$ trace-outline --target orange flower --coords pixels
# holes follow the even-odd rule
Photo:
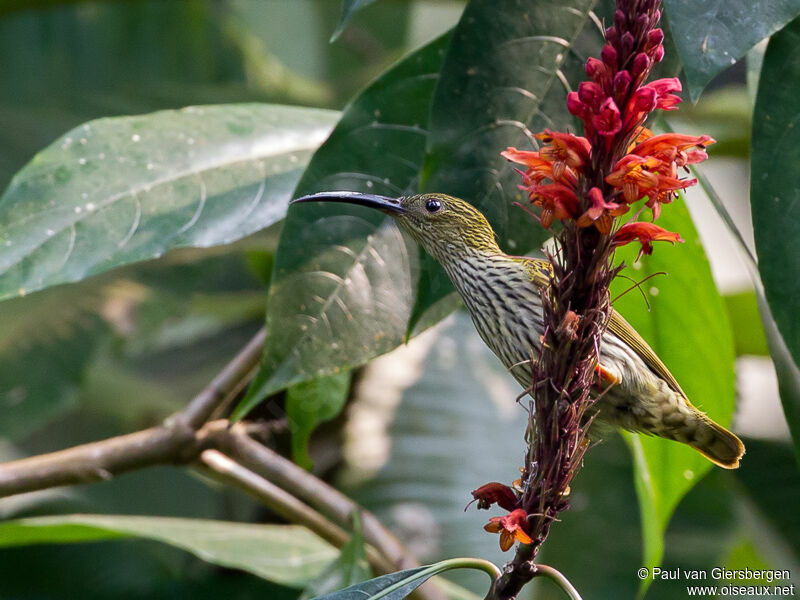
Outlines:
[[[664,170],[672,171],[672,166],[653,156],[639,156],[635,154],[628,154],[615,164],[614,170],[606,178],[606,182],[622,191],[625,201],[630,204],[635,202],[647,195],[653,196],[663,192],[673,192],[693,185],[697,180],[680,180],[673,176],[663,174]]]
[[[641,250],[637,259],[643,254],[652,254],[652,242],[657,241],[682,242],[684,241],[678,233],[670,232],[652,223],[642,222],[629,222],[622,226],[613,236],[613,241],[616,246],[624,245],[633,241],[638,240],[641,245]]]
[[[488,524],[484,526],[485,530],[492,533],[500,533],[500,546],[501,550],[506,551],[511,548],[515,541],[525,544],[530,544],[534,542],[525,531],[528,527],[527,520],[527,513],[521,509],[515,509],[507,515],[500,517],[495,517],[491,518]]]
[[[543,133],[535,134],[536,138],[542,140],[546,144],[540,149],[539,154],[541,158],[551,161],[554,180],[560,180],[568,167],[578,171],[590,161],[591,146],[586,138],[564,133],[556,132],[546,129]]]
[[[625,213],[629,210],[628,206],[619,204],[614,202],[606,202],[599,188],[594,187],[588,192],[587,197],[592,205],[581,215],[577,222],[578,227],[587,227],[593,224],[602,234],[609,234],[613,221],[612,217],[621,215]]]
[[[661,164],[656,158],[646,158],[629,154],[616,163],[614,169],[606,178],[606,182],[615,187],[622,190],[625,201],[631,204],[637,201],[647,194],[649,190],[657,189],[658,183],[658,174],[652,171]]]
[[[642,157],[651,156],[668,163],[674,162],[678,167],[701,162],[707,158],[704,148],[716,141],[708,135],[696,136],[677,134],[672,133],[654,136],[642,141],[632,149],[631,153]]]
[[[508,147],[505,151],[501,152],[501,156],[512,162],[524,165],[529,168],[523,174],[526,184],[536,183],[540,183],[545,179],[553,180],[552,162],[541,157],[539,152],[518,150],[512,147]]]
[[[562,220],[576,217],[578,212],[578,200],[572,188],[559,183],[534,185],[529,188],[530,199],[536,205],[542,208],[541,219],[542,225],[548,229],[555,219]]]

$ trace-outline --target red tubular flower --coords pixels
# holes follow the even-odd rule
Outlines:
[[[619,109],[612,98],[607,98],[600,106],[597,112],[592,118],[592,127],[596,130],[599,135],[606,137],[612,137],[622,129],[622,122]]]
[[[580,217],[577,222],[578,227],[587,227],[594,224],[601,233],[606,234],[610,232],[613,223],[612,217],[621,215],[630,210],[628,206],[606,201],[603,196],[601,191],[598,187],[594,187],[588,192],[587,196],[590,202],[590,206]]]
[[[618,161],[613,170],[606,178],[606,182],[616,188],[622,190],[624,199],[629,205],[646,196],[649,191],[658,189],[659,175],[653,170],[661,164],[656,158],[646,158],[630,154]]]
[[[680,242],[684,241],[678,233],[670,232],[652,223],[642,222],[629,222],[622,226],[613,236],[613,241],[614,245],[619,246],[638,240],[641,245],[640,258],[643,253],[648,255],[652,254],[652,241],[668,241],[672,243]]]
[[[556,219],[583,227],[595,227],[602,235],[610,235],[614,227],[614,218],[626,213],[632,204],[644,201],[656,220],[663,206],[673,201],[678,191],[696,183],[695,179],[679,179],[678,169],[707,159],[705,148],[715,142],[711,137],[668,134],[655,136],[642,124],[654,110],[674,110],[680,101],[681,82],[676,78],[664,78],[645,83],[652,69],[663,57],[663,31],[657,27],[661,16],[658,0],[618,0],[613,23],[605,32],[605,42],[598,58],[590,57],[585,64],[587,80],[579,83],[576,91],[567,94],[567,110],[583,122],[585,137],[548,130],[535,135],[544,143],[537,153],[508,148],[502,155],[510,161],[525,165],[522,189],[528,192],[530,201],[541,208],[541,223],[549,228]],[[651,247],[645,238],[644,243],[649,254]]]
[[[532,185],[529,189],[531,201],[536,205],[542,207],[541,220],[543,226],[548,229],[555,219],[563,220],[577,217],[579,213],[579,202],[574,190],[569,186],[559,183]]]
[[[554,132],[546,129],[543,133],[537,134],[535,137],[541,140],[546,144],[539,150],[539,156],[543,159],[552,162],[553,180],[561,180],[567,166],[579,172],[590,160],[591,146],[586,138],[564,133]]]
[[[696,183],[696,180],[681,180],[671,175],[673,171],[671,165],[653,156],[642,157],[635,154],[628,154],[615,165],[614,169],[606,178],[606,182],[623,192],[623,196],[626,202],[631,204],[641,199],[645,196],[650,196],[651,200],[660,194],[667,193],[666,200],[671,202],[671,195],[676,191],[690,186]],[[666,170],[671,174],[663,174]]]
[[[654,91],[656,95],[656,103],[655,108],[666,110],[677,110],[677,104],[681,102],[681,98],[671,93],[674,92],[679,92],[683,89],[678,78],[665,78],[656,80],[645,85],[642,89],[650,89]]]
[[[662,134],[664,135],[653,136],[638,143],[629,153],[644,157],[649,156],[655,157],[664,162],[674,162],[678,168],[686,165],[701,162],[707,158],[704,148],[716,141],[708,135],[696,136],[677,134]]]
[[[518,502],[517,496],[511,488],[503,484],[496,482],[491,482],[471,491],[474,501],[478,502],[478,509],[488,509],[495,503],[507,511],[513,511],[517,508]]]
[[[539,152],[518,150],[511,146],[501,153],[504,158],[515,163],[524,165],[529,168],[523,173],[526,179],[526,184],[536,183],[540,183],[545,179],[553,180],[553,166],[551,161],[541,158]]]
[[[521,509],[515,509],[508,514],[502,517],[495,517],[491,518],[488,524],[484,526],[485,530],[492,533],[500,533],[500,547],[502,551],[507,551],[517,541],[526,544],[531,544],[533,541],[527,532],[528,526],[527,513]]]

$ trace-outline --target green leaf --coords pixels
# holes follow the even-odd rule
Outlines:
[[[16,175],[0,200],[0,299],[24,294],[52,285],[73,281],[125,264],[157,257],[170,249],[183,246],[208,246],[229,243],[282,219],[289,195],[312,151],[324,140],[338,113],[314,109],[254,104],[199,107],[132,117],[94,120],[74,129],[46,148]]]
[[[800,187],[794,174],[795,166],[800,158],[800,151],[792,133],[800,111],[800,100],[791,90],[800,83],[800,20],[797,20],[770,41],[764,60],[753,122],[757,125],[752,134],[751,177],[751,206],[760,273],[769,307],[795,363],[800,365],[800,322],[797,318],[797,299],[800,294],[800,253],[796,252],[793,245],[800,233]]]
[[[723,296],[734,339],[736,355],[760,355],[765,356],[769,355],[767,342],[759,313],[758,302],[755,293],[747,291]]]
[[[539,247],[551,234],[512,203],[524,199],[518,187],[521,181],[513,165],[499,155],[508,146],[533,149],[532,134],[545,129],[572,130],[576,122],[566,109],[566,93],[585,77],[583,64],[590,53],[599,51],[602,41],[592,10],[596,0],[521,2],[514,0],[474,0],[468,4],[456,29],[442,69],[441,79],[434,98],[426,157],[421,180],[423,190],[446,193],[468,200],[481,210],[492,224],[504,249],[511,254],[522,254]],[[417,298],[410,329],[426,310],[452,291],[452,285],[441,267],[426,255],[423,260]]]
[[[667,18],[677,47],[683,62],[692,101],[696,101],[713,77],[736,62],[756,43],[780,30],[800,13],[800,2],[796,0],[716,0],[701,2],[694,0],[664,0]]]
[[[341,549],[339,557],[316,579],[303,591],[300,600],[309,600],[340,589],[351,586],[369,579],[371,575],[367,558],[360,519],[356,512],[353,517],[353,532],[350,539]]]
[[[650,311],[637,288],[615,301],[615,306],[643,336],[672,372],[693,403],[722,425],[730,423],[735,397],[734,346],[724,304],[715,286],[706,256],[682,198],[664,211],[657,223],[668,230],[679,232],[687,242],[674,247],[664,244],[657,246],[652,256],[642,258],[639,268],[628,268],[623,273],[637,281],[662,270],[669,274],[648,280],[641,286],[652,307]],[[642,516],[645,554],[642,565],[650,567],[658,565],[663,552],[663,534],[677,504],[692,486],[712,467],[712,463],[687,446],[653,437],[626,435],[635,460],[636,485]],[[617,257],[632,265],[638,249],[632,245],[618,250]],[[631,285],[629,279],[617,278],[612,286],[612,298]]]
[[[397,346],[403,339],[413,300],[412,270],[417,250],[412,252],[391,218],[366,208],[339,205],[300,205],[289,210],[278,247],[266,318],[267,337],[261,370],[232,417],[240,418],[265,397],[292,384],[354,367]],[[326,190],[368,191],[397,196],[414,189],[424,154],[427,116],[444,50],[449,40],[445,35],[403,60],[371,85],[347,109],[328,141],[317,151],[298,185],[295,196]]]
[[[800,477],[798,473],[796,460],[789,444],[774,441],[749,439],[746,441],[748,452],[740,468],[735,472],[735,476],[747,491],[749,498],[763,516],[792,548],[795,560],[800,559],[800,515],[795,507],[800,490]]]
[[[341,16],[339,22],[329,41],[331,42],[335,41],[342,33],[352,17],[356,12],[370,4],[371,4],[376,0],[342,0]]]
[[[311,434],[318,425],[335,417],[340,413],[346,402],[350,385],[350,372],[346,372],[320,378],[294,385],[287,390],[285,408],[290,425],[293,462],[310,470],[313,464],[308,452],[308,444]]]
[[[500,571],[490,563],[480,559],[456,558],[442,561],[434,564],[396,572],[381,576],[320,597],[316,600],[402,600],[431,577],[448,570],[461,568],[482,570],[493,576]]]
[[[146,538],[183,549],[210,563],[249,572],[265,579],[293,587],[303,587],[319,575],[328,563],[335,559],[337,553],[335,549],[306,529],[298,526],[264,525],[195,519],[106,515],[63,515],[21,519],[0,524],[0,547],[22,546],[32,544],[91,542],[122,538]]]
[[[800,370],[794,360],[773,318],[763,292],[759,288],[757,283],[756,293],[762,322],[768,346],[775,368],[778,381],[779,393],[785,417],[793,440],[797,462],[800,464]]]
[[[416,568],[400,571],[378,577],[320,597],[315,600],[402,600],[435,573],[429,573],[430,567],[424,566]]]

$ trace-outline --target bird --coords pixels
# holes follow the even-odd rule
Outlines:
[[[538,355],[544,330],[541,290],[548,285],[552,273],[549,261],[506,254],[499,247],[492,227],[482,213],[467,201],[440,193],[426,193],[395,198],[358,192],[335,191],[312,194],[293,200],[292,204],[315,202],[343,202],[377,209],[388,215],[442,265],[461,297],[481,338],[523,387],[529,391],[532,381],[530,360]],[[728,469],[737,468],[745,449],[740,439],[694,406],[663,362],[632,326],[612,307],[601,343],[598,370],[607,387],[592,407],[597,420],[629,431],[657,436],[689,445],[718,466]]]

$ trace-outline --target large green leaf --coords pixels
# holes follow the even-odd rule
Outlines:
[[[773,318],[765,297],[757,282],[756,284],[756,295],[760,314],[769,351],[774,364],[778,381],[779,393],[784,413],[794,444],[796,459],[800,465],[800,369],[794,360]]]
[[[313,465],[308,449],[309,438],[316,427],[322,423],[336,417],[345,405],[350,385],[350,372],[344,372],[293,385],[287,390],[285,409],[291,432],[292,458],[297,464],[309,470]]]
[[[615,306],[633,325],[662,359],[695,405],[724,426],[730,422],[735,399],[734,347],[725,307],[713,281],[708,261],[683,200],[678,200],[664,211],[658,222],[663,228],[679,232],[687,242],[676,247],[658,246],[652,256],[642,258],[639,268],[627,268],[623,274],[638,280],[661,271],[667,272],[667,276],[657,276],[641,285],[650,305],[650,310],[637,288],[615,301]],[[626,434],[634,456],[638,492],[642,514],[645,552],[644,566],[657,566],[663,552],[663,534],[677,504],[687,492],[712,466],[708,460],[686,446],[656,438]],[[618,249],[617,256],[631,265],[638,249],[631,246]],[[618,278],[612,287],[612,297],[631,285],[628,279]]]
[[[378,577],[320,597],[318,600],[403,600],[423,583],[433,576],[452,569],[475,569],[489,572],[492,567],[488,562],[480,559],[456,558],[438,562],[434,564],[396,572]]]
[[[551,235],[512,202],[524,200],[518,188],[520,177],[512,165],[499,155],[508,145],[528,149],[535,143],[531,135],[546,128],[557,130],[574,130],[575,121],[566,108],[566,93],[586,76],[582,66],[590,53],[598,52],[602,42],[596,16],[591,12],[597,0],[548,0],[537,2],[514,0],[473,0],[467,7],[454,33],[434,99],[422,184],[423,190],[447,193],[467,200],[482,210],[494,227],[505,250],[513,254],[522,254],[541,245]],[[412,326],[425,311],[453,290],[443,270],[425,255]]]
[[[186,108],[179,111],[164,111],[143,116],[96,120],[74,129],[37,155],[13,180],[0,200],[0,299],[21,295],[55,284],[73,281],[128,263],[157,257],[173,247],[226,244],[282,219],[287,200],[305,162],[328,133],[338,113],[324,110],[253,104]]]
[[[758,301],[756,294],[750,291],[726,295],[723,297],[732,329],[735,345],[736,356],[749,355],[756,355],[767,356],[769,352],[764,330],[759,312]]]
[[[683,62],[690,94],[693,101],[698,99],[702,91],[715,75],[736,62],[754,45],[782,28],[800,13],[800,2],[796,0],[715,0],[699,2],[695,0],[664,0],[666,13],[675,42]]]
[[[299,600],[311,600],[316,597],[360,583],[369,579],[371,575],[367,558],[360,519],[355,512],[353,518],[353,532],[349,541],[342,547],[338,558],[326,568],[324,572],[304,590]]]
[[[795,508],[795,500],[800,493],[800,475],[797,470],[797,464],[791,448],[788,444],[774,441],[746,439],[748,450],[747,460],[735,474],[737,479],[743,484],[751,500],[765,518],[792,548],[795,561],[800,560],[800,514]]]
[[[0,524],[0,547],[110,540],[126,537],[150,539],[183,549],[206,561],[222,566],[244,570],[266,579],[294,587],[302,587],[319,575],[328,563],[336,558],[337,550],[304,528],[296,526],[261,525],[196,519],[107,515],[66,515],[21,519]]]
[[[795,363],[800,365],[800,322],[797,318],[797,299],[800,294],[800,255],[792,245],[800,233],[800,187],[792,173],[800,157],[800,152],[792,134],[800,111],[800,101],[791,91],[800,80],[800,20],[797,20],[770,41],[764,60],[753,122],[757,125],[752,134],[751,179],[751,206],[760,274],[771,313]],[[790,427],[796,440],[800,431],[800,411],[784,398],[784,407]]]
[[[413,281],[411,275],[416,251],[410,252],[406,242],[390,218],[370,209],[339,205],[300,205],[289,211],[278,248],[266,319],[268,336],[261,371],[233,416],[240,417],[266,396],[289,385],[356,366],[397,346],[403,339],[413,300]],[[415,188],[425,149],[427,114],[447,40],[444,36],[411,55],[372,84],[347,109],[328,141],[317,151],[295,192],[296,196],[323,190],[368,191],[396,196]]]

